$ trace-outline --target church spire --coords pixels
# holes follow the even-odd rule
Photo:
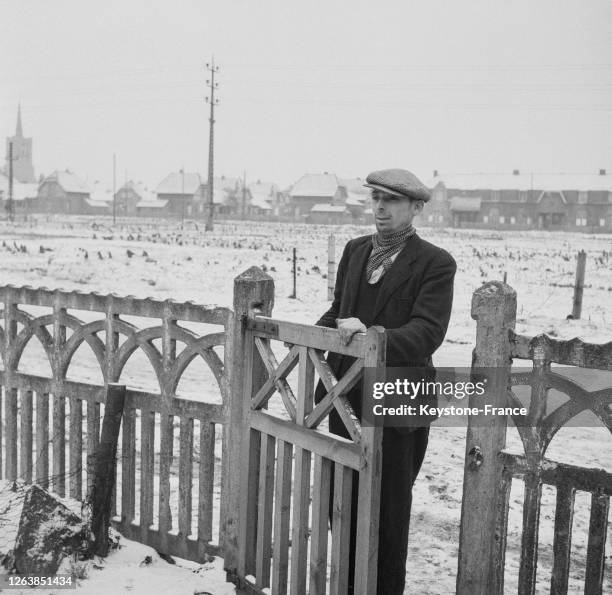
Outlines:
[[[16,136],[19,137],[23,137],[22,123],[21,118],[21,110],[20,103],[19,101],[18,108],[17,120],[16,131]]]

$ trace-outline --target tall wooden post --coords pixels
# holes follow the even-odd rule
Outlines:
[[[327,274],[328,286],[328,290],[327,299],[331,301],[334,297],[335,281],[336,274],[335,261],[335,236],[331,233],[328,239],[328,270]]]
[[[580,319],[581,315],[585,273],[586,261],[586,252],[582,250],[578,252],[577,259],[577,264],[573,299],[572,316],[575,319]]]
[[[271,316],[274,300],[274,280],[257,267],[251,267],[234,279],[233,316],[227,330],[228,342],[225,349],[230,351],[229,358],[228,380],[229,392],[227,418],[229,422],[224,437],[224,448],[227,455],[227,465],[223,474],[226,482],[228,503],[225,517],[222,521],[221,531],[224,536],[224,566],[229,575],[236,573],[238,560],[238,517],[241,494],[241,475],[243,459],[250,442],[250,434],[247,430],[248,413],[251,404],[246,401],[245,388],[251,385],[256,391],[257,387],[251,381],[258,373],[253,367],[264,367],[259,358],[250,358],[244,357],[252,347],[247,344],[248,335],[246,324],[249,314],[258,311],[263,315]]]
[[[115,384],[108,384],[106,393],[105,410],[99,447],[96,454],[94,483],[92,497],[92,513],[91,530],[96,540],[91,544],[91,553],[101,556],[106,556],[109,548],[108,535],[111,514],[112,496],[115,485],[117,448],[120,426],[123,413],[126,391],[126,386]]]
[[[296,290],[297,288],[297,251],[295,247],[293,249],[292,266],[293,293],[288,297],[295,299],[297,296]]]
[[[500,515],[504,515],[504,486],[503,465],[497,455],[505,445],[507,421],[506,416],[490,416],[485,422],[481,417],[476,423],[470,416],[467,432],[457,585],[457,593],[489,595],[503,593],[504,546],[505,531],[499,531]],[[473,354],[472,369],[485,376],[486,388],[483,395],[473,395],[470,399],[470,407],[484,408],[485,404],[497,407],[505,406],[511,365],[511,349],[508,331],[514,328],[516,316],[516,292],[510,287],[495,280],[484,285],[473,294],[471,315],[477,322],[476,345]]]
[[[361,441],[365,462],[359,474],[358,509],[355,568],[355,593],[359,595],[368,595],[376,592],[377,580],[379,523],[382,464],[382,446],[383,426],[375,424],[369,425],[364,424],[361,429]],[[364,375],[365,386],[372,386],[374,382],[385,381],[386,351],[386,338],[383,327],[370,327],[367,332]],[[364,399],[367,392],[364,390]]]

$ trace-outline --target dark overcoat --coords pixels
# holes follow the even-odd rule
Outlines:
[[[432,355],[442,343],[448,326],[452,306],[454,277],[457,264],[448,252],[424,240],[415,234],[408,239],[406,244],[383,277],[372,316],[372,325],[380,325],[386,329],[387,343],[386,361],[388,367],[432,368]],[[336,328],[336,319],[355,317],[356,304],[362,275],[372,248],[372,235],[367,235],[350,240],[346,245],[338,267],[333,302],[328,311],[317,321],[316,325]],[[338,379],[346,372],[354,359],[334,353],[328,355],[328,363]],[[349,399],[359,415],[361,408],[361,391],[357,388],[349,393]],[[321,398],[323,388],[320,384],[317,388],[317,398]]]

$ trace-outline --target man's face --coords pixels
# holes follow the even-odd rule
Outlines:
[[[419,200],[415,200],[390,194],[380,190],[373,190],[371,199],[374,218],[377,231],[382,234],[387,234],[395,232],[407,227],[411,224],[415,215],[422,211],[423,206],[423,202]]]

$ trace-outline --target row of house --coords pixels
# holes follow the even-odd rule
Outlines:
[[[612,180],[604,168],[597,173],[575,175],[510,172],[494,174],[442,174],[435,170],[427,185],[432,189],[432,198],[422,214],[422,221],[431,226],[509,229],[564,229],[612,232]],[[69,170],[57,171],[36,181],[32,153],[32,139],[24,136],[19,106],[15,134],[6,139],[6,163],[0,174],[0,215],[8,206],[13,212],[26,211],[74,214],[109,214],[113,212],[120,216],[169,216],[185,218],[206,217],[208,204],[207,182],[200,174],[181,170],[168,174],[151,192],[142,184],[128,180],[115,194],[100,184],[90,186]],[[336,224],[366,222],[370,220],[369,193],[360,178],[343,179],[332,173],[305,174],[284,192],[275,183],[259,181],[246,185],[241,178],[223,177],[214,179],[213,208],[216,217],[268,218]],[[9,205],[9,170],[13,178],[11,201]]]
[[[13,181],[13,205],[16,212],[30,212],[80,214],[110,214],[114,211],[119,216],[165,216],[187,218],[204,218],[207,213],[207,187],[204,178],[197,173],[179,171],[170,173],[152,191],[140,182],[128,181],[117,190],[113,198],[113,192],[97,183],[89,185],[73,172],[65,170],[55,172],[41,179],[38,184]],[[245,186],[240,178],[230,178],[222,176],[214,180],[213,207],[216,216],[252,217],[278,214],[282,203],[280,191],[274,183],[258,181]],[[8,176],[0,172],[0,208],[7,206],[9,194]]]
[[[505,174],[442,174],[436,171],[427,183],[432,190],[432,198],[421,215],[422,224],[440,227],[469,228],[573,230],[595,232],[612,232],[612,182],[608,173],[603,169],[596,173],[576,175],[522,173],[518,170]],[[112,192],[95,184],[91,188],[75,174],[67,170],[55,172],[38,183],[13,181],[13,198],[16,211],[79,214],[110,214],[114,209],[117,216],[204,218],[207,212],[207,195],[206,182],[200,174],[180,171],[169,173],[152,192],[142,184],[128,180],[115,194],[114,205]],[[281,191],[275,183],[258,181],[244,186],[242,178],[220,177],[215,179],[213,203],[215,217],[269,218],[327,224],[363,223],[370,220],[369,193],[359,178],[343,179],[326,172],[321,174],[305,174],[287,190]],[[0,209],[8,196],[8,178],[0,172]]]
[[[493,174],[456,174],[444,175],[436,171],[427,184],[432,190],[432,199],[423,212],[425,223],[441,227],[463,227],[472,228],[570,230],[594,232],[612,232],[612,179],[604,168],[597,172],[582,174],[558,174],[522,173],[518,170],[509,173]]]

